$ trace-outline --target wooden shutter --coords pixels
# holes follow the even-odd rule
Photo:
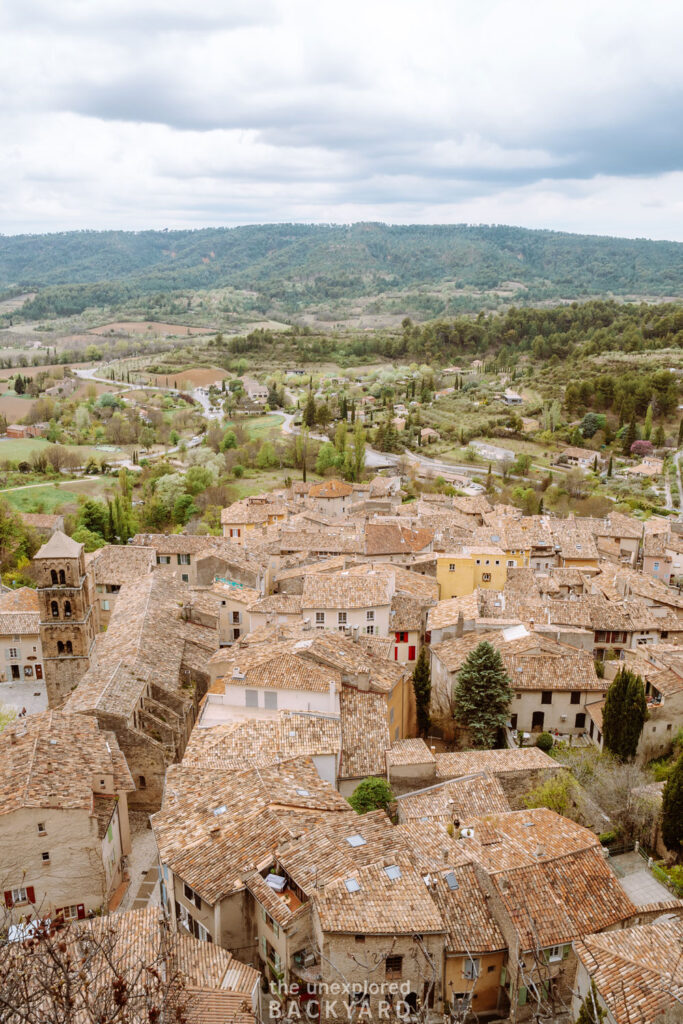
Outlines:
[[[26,887],[27,899],[31,904],[35,904],[35,892],[34,887],[30,886]]]
[[[5,891],[4,896],[5,905],[8,909],[13,907],[12,891]]]

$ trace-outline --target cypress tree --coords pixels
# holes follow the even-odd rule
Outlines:
[[[495,741],[498,729],[504,726],[508,719],[508,711],[513,695],[509,678],[499,651],[487,641],[482,641],[469,655],[457,674],[453,697],[454,703],[454,715],[460,724],[468,728],[475,747],[490,749]]]
[[[431,675],[427,647],[422,645],[412,678],[412,682],[416,703],[417,725],[418,734],[424,738],[428,735],[430,724]]]
[[[621,760],[631,760],[635,756],[638,744],[647,715],[647,707],[642,678],[624,667],[618,671],[608,690],[603,711],[603,732],[605,748]]]
[[[683,446],[683,420],[682,418],[679,424],[678,439],[678,445],[679,447]]]
[[[591,987],[581,1005],[575,1024],[601,1024],[606,1014],[606,1010],[599,1004],[597,990],[594,982],[591,978]]]
[[[631,446],[637,438],[637,430],[635,421],[635,417],[632,417],[628,427],[624,434],[624,440],[623,449],[624,455],[630,455]]]
[[[607,472],[607,477],[610,478],[612,477],[613,469],[613,459],[612,455],[610,455],[608,467]]]
[[[667,848],[671,851],[680,854],[683,844],[683,752],[679,757],[677,762],[664,787],[662,807],[662,839]]]

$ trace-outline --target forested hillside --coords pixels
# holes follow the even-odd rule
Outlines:
[[[391,226],[369,223],[348,226],[266,225],[189,231],[83,232],[28,236],[0,236],[0,292],[7,294],[38,290],[38,295],[24,306],[21,314],[33,318],[77,313],[91,306],[117,305],[137,296],[227,287],[255,293],[262,310],[275,306],[292,314],[313,303],[375,295],[388,301],[403,290],[444,285],[441,308],[424,309],[427,316],[460,311],[456,294],[468,289],[491,293],[502,287],[509,298],[520,303],[605,296],[678,296],[683,294],[683,244],[580,235],[498,226]]]

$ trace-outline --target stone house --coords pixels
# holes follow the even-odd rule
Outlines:
[[[40,615],[38,594],[33,588],[23,587],[0,595],[0,683],[16,681],[35,680],[40,689],[44,688],[43,660],[40,633]],[[2,690],[0,686],[0,702],[2,699]]]
[[[353,575],[347,569],[332,575],[312,574],[305,575],[301,600],[301,613],[304,621],[308,620],[312,628],[319,630],[331,629],[350,634],[362,634],[386,637],[389,632],[391,603],[394,589],[392,581],[384,574]]]
[[[104,631],[108,626],[121,587],[136,580],[152,571],[156,565],[156,556],[153,548],[134,545],[107,545],[86,556],[87,568],[92,577],[94,594],[97,607],[97,618],[100,631]]]
[[[101,730],[93,719],[57,711],[47,711],[14,721],[0,735],[0,851],[5,905],[15,921],[30,916],[57,916],[67,920],[82,918],[106,904],[109,894],[122,882],[124,859],[130,852],[127,795],[135,788],[115,735]]]

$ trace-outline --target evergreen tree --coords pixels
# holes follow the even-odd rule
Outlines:
[[[610,455],[607,472],[607,477],[611,479],[613,472],[613,459],[612,455]]]
[[[650,403],[647,408],[643,434],[644,439],[650,440],[652,431],[652,425],[653,413],[652,404]]]
[[[575,1024],[601,1024],[606,1015],[606,1011],[599,1003],[597,990],[594,981],[591,980],[591,987],[581,1005]]]
[[[15,394],[20,395],[24,394],[25,390],[25,384],[23,379],[21,375],[17,374],[15,378],[14,385]]]
[[[309,393],[303,415],[303,424],[310,429],[314,426],[316,419],[316,405],[314,397],[311,391]]]
[[[680,854],[683,848],[683,752],[679,757],[673,770],[669,776],[663,792],[662,811],[662,839],[667,848],[671,851]]]
[[[427,647],[423,645],[420,652],[412,677],[412,682],[416,703],[417,725],[418,734],[423,737],[427,737],[430,725],[431,675],[429,663],[429,657]]]
[[[658,424],[654,434],[653,441],[654,445],[659,448],[665,446],[666,442],[666,435],[662,424]]]
[[[607,692],[603,714],[603,732],[605,748],[621,760],[632,760],[635,756],[639,740],[647,717],[647,707],[642,678],[626,668],[622,668],[617,673]]]
[[[468,728],[476,748],[492,748],[498,729],[503,727],[508,719],[508,711],[513,695],[509,678],[499,651],[487,641],[482,641],[469,655],[457,674],[453,697],[454,715],[460,724]]]
[[[630,455],[631,446],[637,439],[637,429],[635,419],[635,417],[632,417],[629,423],[628,427],[624,433],[623,450],[624,455]]]
[[[353,480],[357,482],[361,480],[365,468],[366,448],[365,442],[366,436],[361,422],[357,421],[354,425],[353,450]]]
[[[678,439],[678,447],[683,446],[683,420],[682,418],[679,424]]]

